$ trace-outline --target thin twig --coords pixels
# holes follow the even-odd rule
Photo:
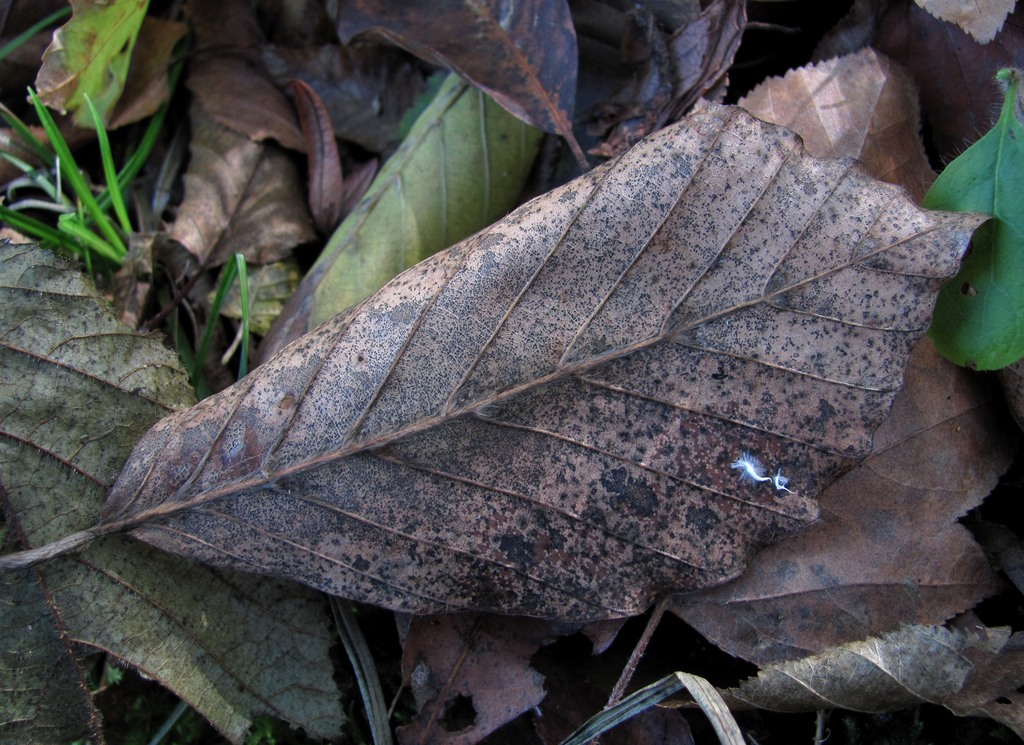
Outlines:
[[[198,267],[188,281],[166,306],[162,309],[153,317],[142,324],[138,329],[140,333],[145,333],[151,331],[161,324],[181,303],[193,288],[204,271],[205,267]]]
[[[623,696],[629,684],[655,630],[659,624],[672,596],[667,596],[657,604],[644,630],[622,672],[618,681],[613,689],[606,707],[614,706]]]

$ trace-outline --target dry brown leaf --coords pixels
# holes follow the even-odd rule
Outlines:
[[[536,128],[563,136],[582,166],[587,161],[571,130],[576,91],[578,52],[567,0],[527,0],[515,3],[508,0],[437,0],[428,4],[405,4],[400,8],[366,0],[336,0],[327,7],[337,23],[339,36],[346,44],[357,35],[368,31],[400,46],[424,60],[448,68],[482,90],[513,115]]]
[[[322,234],[329,234],[341,220],[344,192],[342,168],[329,113],[316,91],[303,81],[295,78],[291,83],[301,127],[306,143],[308,179],[308,203],[317,231]]]
[[[402,117],[423,93],[426,88],[423,73],[406,52],[384,44],[363,44],[344,46],[334,44],[312,48],[289,48],[271,45],[261,46],[261,60],[268,73],[282,89],[293,79],[302,80],[315,90],[328,110],[335,136],[358,144],[370,152],[379,153],[385,151],[397,138]]]
[[[544,677],[530,667],[531,658],[541,646],[568,631],[559,624],[532,619],[462,614],[458,615],[420,616],[413,618],[404,646],[402,663],[403,675],[414,695],[419,713],[411,722],[397,730],[402,744],[419,743],[465,745],[478,742],[502,725],[539,704],[545,695]]]
[[[867,712],[892,711],[923,703],[941,704],[958,715],[994,715],[1024,737],[1020,721],[1021,705],[1016,689],[1024,680],[1024,639],[1005,628],[989,629],[977,623],[966,629],[920,626],[908,626],[873,639],[847,644],[822,654],[770,667],[727,693],[734,701],[774,711],[811,711],[834,707]],[[1008,695],[1017,697],[1012,706],[996,701]]]
[[[268,263],[288,257],[295,246],[315,238],[297,170],[291,160],[271,143],[263,144],[254,142],[210,118],[199,107],[193,107],[189,167],[184,176],[185,198],[170,229],[170,237],[185,246],[205,266],[218,266],[229,260],[233,253],[240,252],[252,263]]]
[[[108,127],[114,129],[150,117],[169,99],[171,94],[168,78],[168,71],[174,61],[173,54],[175,47],[189,31],[184,24],[147,16],[143,21],[136,44],[137,48],[146,52],[133,55],[122,95],[114,107]]]
[[[681,117],[703,96],[715,101],[715,91],[723,94],[727,69],[731,65],[746,25],[745,4],[742,0],[716,0],[694,19],[670,34],[665,34],[655,22],[655,15],[640,5],[629,14],[633,23],[623,42],[624,58],[641,69],[623,88],[599,106],[588,129],[597,134],[611,130],[591,153],[605,157],[616,156],[648,134]]]
[[[958,25],[980,44],[991,42],[1001,28],[1008,14],[1013,11],[1017,0],[915,0],[916,4],[937,18]]]
[[[897,2],[882,19],[874,43],[876,48],[904,66],[910,73],[919,91],[922,110],[933,140],[943,162],[950,161],[990,128],[995,119],[1002,96],[993,79],[995,72],[1004,67],[1019,66],[1024,58],[1024,5],[1015,10],[993,42],[982,46],[955,27],[937,20],[914,4]]]
[[[891,630],[904,623],[937,624],[970,607],[996,588],[987,560],[968,531],[955,521],[987,496],[1013,457],[1014,443],[985,389],[973,375],[940,358],[929,341],[921,342],[912,357],[905,386],[893,406],[892,414],[875,435],[874,453],[860,467],[834,483],[821,496],[822,522],[803,534],[766,549],[755,558],[745,574],[735,582],[684,598],[674,611],[723,650],[761,665],[795,658]]]
[[[111,493],[96,534],[118,530],[193,559],[293,578],[342,596],[411,612],[482,610],[576,620],[636,614],[661,593],[715,585],[738,575],[751,552],[817,519],[816,495],[841,471],[859,462],[901,383],[908,353],[927,326],[936,290],[956,268],[977,216],[922,212],[895,188],[872,180],[847,161],[818,161],[802,156],[798,137],[730,107],[705,106],[680,125],[660,131],[618,160],[524,206],[499,223],[408,271],[349,313],[340,315],[291,345],[234,387],[158,424],[141,442]],[[731,466],[743,450],[789,476],[789,492],[739,480]],[[77,535],[50,551],[88,538]]]
[[[905,186],[919,203],[935,176],[928,162],[920,137],[920,120],[916,90],[908,75],[898,66],[874,50],[866,49],[857,53],[788,72],[784,77],[768,79],[740,101],[740,105],[759,118],[790,128],[800,134],[809,153],[817,157],[853,157],[859,159],[874,177]]]
[[[272,138],[284,147],[303,152],[304,142],[294,112],[285,95],[273,83],[261,64],[261,48],[267,43],[250,5],[242,0],[223,0],[214,3],[191,0],[186,4],[186,12],[196,39],[185,84],[206,113],[221,124],[257,141]]]

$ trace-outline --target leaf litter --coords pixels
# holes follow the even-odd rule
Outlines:
[[[266,65],[271,63],[272,54],[280,54],[283,47],[280,46],[275,49],[267,45],[267,40],[274,45],[294,45],[312,50],[316,45],[328,45],[320,49],[323,53],[326,49],[333,48],[334,49],[340,48],[336,46],[332,47],[333,34],[330,21],[316,3],[303,3],[301,11],[296,8],[296,12],[283,12],[265,4],[259,8],[260,20],[262,21],[267,38],[265,39],[259,34],[243,39],[236,49],[231,49],[231,45],[224,44],[209,45],[209,40],[217,39],[218,41],[224,41],[224,30],[227,28],[222,21],[209,25],[209,20],[203,22],[208,24],[207,30],[215,35],[207,37],[208,45],[202,53],[196,54],[192,61],[195,63],[189,66],[198,69],[202,60],[226,54],[237,54],[241,49],[245,61],[242,68],[238,64],[222,57],[224,63],[216,63],[208,65],[206,74],[216,76],[224,73],[221,79],[222,90],[229,95],[222,100],[230,100],[230,94],[236,96],[237,105],[232,108],[237,115],[234,121],[245,122],[244,112],[250,101],[261,100],[255,92],[265,83],[257,82],[255,87],[239,85],[239,78],[232,78],[231,76],[246,72],[244,68],[247,68],[249,73],[255,71],[261,80],[272,79],[280,89],[287,90],[287,80],[275,79],[273,75],[258,72]],[[905,608],[916,608],[919,612],[932,614],[930,617],[940,619],[955,612],[954,609],[969,606],[974,602],[971,598],[982,595],[992,590],[990,579],[986,579],[984,562],[979,560],[976,547],[969,537],[965,536],[962,531],[950,530],[958,527],[953,522],[958,511],[966,510],[975,503],[988,491],[988,485],[1002,467],[997,465],[1000,457],[1006,457],[1004,453],[1010,439],[1000,439],[996,433],[1007,431],[991,418],[978,420],[977,424],[971,424],[967,432],[978,432],[979,440],[982,444],[990,440],[985,439],[987,436],[994,444],[990,453],[984,453],[991,456],[988,459],[988,465],[980,481],[972,482],[971,485],[957,484],[953,491],[969,495],[966,501],[957,501],[954,497],[944,501],[945,507],[935,513],[936,539],[933,544],[936,548],[927,550],[933,552],[932,558],[943,549],[939,536],[948,536],[953,541],[950,545],[956,546],[963,544],[963,549],[955,549],[949,554],[949,566],[957,567],[951,570],[956,576],[969,577],[962,586],[950,586],[947,590],[941,589],[942,572],[947,564],[944,559],[934,564],[935,574],[928,576],[914,577],[914,580],[924,577],[924,584],[920,585],[923,596],[918,605],[895,603],[894,611]],[[482,421],[484,423],[509,428],[507,414],[511,407],[510,402],[516,402],[515,412],[518,416],[522,411],[520,394],[518,391],[498,394],[499,401],[493,404],[485,404],[462,416],[478,424],[476,420]],[[742,401],[741,396],[730,399],[729,416],[731,417],[737,410],[743,415],[736,420],[739,426],[737,432],[743,433],[743,436],[737,436],[737,439],[745,440],[745,432],[757,418],[751,413],[752,408],[756,413],[760,409],[785,411],[785,410],[799,410],[799,405],[796,408],[786,409],[788,403],[785,399]],[[1004,30],[996,40],[997,43],[975,49],[960,42],[955,53],[959,55],[958,64],[966,70],[974,61],[981,58],[981,49],[984,49],[986,53],[994,49],[999,52],[1013,56],[1012,30],[1016,28],[1013,14],[1008,20]],[[803,487],[796,482],[797,471],[793,470],[793,463],[787,461],[779,451],[770,449],[766,451],[757,447],[749,447],[753,457],[761,459],[765,466],[765,477],[784,474],[784,477],[796,480],[790,484],[798,491],[799,496],[806,497],[815,495],[809,491],[803,491]],[[692,8],[679,6],[671,9],[654,3],[652,9],[655,17],[655,25],[670,31],[692,23],[699,8],[693,10]],[[616,386],[621,386],[623,380],[636,380],[636,370],[623,370],[622,362],[636,355],[639,357],[640,353],[650,353],[650,348],[632,351],[611,361],[604,361],[597,366],[601,369],[606,365],[615,369],[619,377],[608,379],[607,377],[595,381],[591,375],[582,379],[588,385],[608,386],[607,390],[614,391]],[[705,389],[710,388],[715,390],[717,376],[722,376],[723,370],[702,370],[692,380],[699,381],[699,389],[692,392],[686,397],[684,386],[674,385],[670,398],[675,395],[675,401],[684,400],[683,407],[690,407],[705,396]],[[81,683],[74,683],[77,674],[81,682],[80,667],[79,672],[76,671],[78,655],[75,653],[60,656],[57,652],[52,659],[59,660],[59,665],[68,663],[67,668],[71,675],[64,678],[69,683],[64,691],[78,691],[78,693],[72,693],[70,701],[73,704],[66,708],[74,709],[74,701],[85,702],[86,707],[77,720],[81,722],[94,715],[90,714],[87,698],[83,698]],[[503,708],[496,698],[494,703],[489,703],[486,699],[473,700],[472,691],[462,697],[470,699],[471,703],[477,705],[479,708],[471,705],[470,711],[475,711],[492,725],[517,713],[516,709],[524,709],[524,705]],[[838,471],[832,475],[841,477],[836,484],[845,482],[848,477],[864,470],[866,465],[872,463],[870,456],[864,466],[855,467],[843,477],[842,473],[853,466],[866,451],[866,442],[862,442],[859,454],[853,454],[854,448],[837,455]],[[1004,665],[1007,674],[991,675],[992,691],[999,690],[989,700],[994,701],[999,692],[1011,691],[1015,686],[1011,685],[1015,665],[1013,655],[1006,658]],[[162,264],[176,255],[174,251],[167,248],[158,249],[154,253],[155,263],[151,266],[149,264],[140,264],[141,269],[136,270],[142,272],[136,274],[143,282],[151,279],[150,272],[160,272]],[[366,159],[364,155],[359,155],[357,151],[345,146],[344,142],[340,142],[340,156],[345,168],[346,180],[350,170],[358,172],[360,163]],[[435,463],[429,457],[436,451],[432,449],[435,440],[425,442],[424,431],[415,434],[413,443],[421,447],[414,454],[426,453],[413,466],[423,470],[424,463]],[[539,390],[546,390],[550,394],[549,399],[554,399],[564,388],[565,380],[542,378],[540,383],[525,383],[527,389],[533,385]],[[539,421],[537,418],[553,409],[550,400],[544,401],[545,408],[539,404],[531,408],[529,413],[534,415],[535,419],[519,419],[512,422],[515,427],[521,427],[525,424],[531,426]],[[740,48],[740,56],[743,54],[742,49],[760,32],[763,27],[757,19],[763,16],[757,3],[752,3],[748,11],[755,17],[754,28],[748,36],[745,36]],[[723,474],[734,478],[737,473],[727,468],[742,452],[747,443],[743,442],[742,445],[731,452],[722,455],[720,464]],[[655,118],[657,115],[654,114],[653,99],[646,99],[639,94],[635,101],[641,122],[646,117]],[[573,23],[576,25],[579,33],[582,27],[582,20],[594,15],[594,8],[590,6],[573,7]],[[81,552],[77,556],[87,560],[92,560],[99,548],[107,542],[116,540],[115,535],[103,538]],[[202,278],[193,294],[185,300],[183,307],[187,311],[187,303],[195,303],[202,309],[202,299],[207,290]],[[558,421],[586,422],[589,412],[583,410],[579,405],[570,414],[561,415]],[[256,138],[265,137],[273,128],[267,129],[258,118],[255,120],[255,126],[243,126],[243,132],[251,133]],[[706,74],[710,83],[718,81],[716,90],[722,90],[722,79],[715,79],[722,69],[729,67],[730,62],[726,60],[719,63],[722,66],[709,68]],[[869,623],[867,625],[850,624],[844,631],[847,635],[856,634],[878,633],[882,631],[875,629],[872,631]],[[862,419],[850,430],[858,430],[860,427],[866,433],[883,418],[880,411],[877,417]],[[935,441],[943,443],[937,445],[935,458],[945,457],[937,454],[943,452],[942,448],[946,448],[956,441],[955,437],[951,437],[945,425],[937,428],[946,433],[944,436],[947,439]],[[441,642],[441,638],[435,640],[438,647],[452,646],[459,655],[471,647],[465,647],[468,642],[459,642],[454,637],[452,642]],[[980,92],[990,78],[990,71],[986,72],[982,65],[978,65],[979,81],[971,90]],[[528,676],[531,674],[527,668],[521,667],[530,663],[523,655],[517,659],[510,659],[508,669],[520,668],[520,674],[525,673]],[[500,681],[506,667],[497,657],[493,668],[490,668],[489,676]],[[887,588],[892,586],[884,582],[881,583],[878,597],[899,597],[899,590]],[[81,563],[82,559],[72,559],[72,560],[59,559],[32,571],[43,571],[55,572],[60,563],[65,561],[79,561]],[[760,392],[765,380],[749,381],[744,390],[741,386],[732,390]],[[629,479],[602,485],[602,489],[614,491],[632,485]],[[529,619],[511,617],[506,619],[508,629],[507,633],[515,634],[514,628],[520,623],[529,623]],[[583,438],[584,443],[589,436],[595,442],[594,430],[574,430],[570,436],[578,439]],[[278,102],[272,104],[278,107],[280,122],[290,119],[294,122],[294,114],[284,115],[285,109],[280,107],[280,102],[283,101],[288,105],[287,98],[278,98]],[[885,618],[897,620],[886,620],[885,622],[940,622],[927,619],[912,621],[909,618],[899,619],[899,612],[894,612]],[[907,102],[912,95],[903,88],[893,89],[893,99]],[[474,452],[482,452],[484,457],[494,457],[494,452],[498,452],[497,447],[486,449],[486,443],[481,443]],[[773,492],[779,493],[785,497],[785,492],[779,492],[766,482],[758,482],[756,486],[760,486],[765,493],[759,494],[762,497]],[[888,154],[898,159],[904,145],[896,143],[882,150],[889,150]],[[856,525],[857,494],[847,499],[851,502],[850,519],[854,521],[851,525]],[[1004,715],[1004,719],[1008,710],[1008,704],[992,704],[994,708],[988,713],[999,718],[999,707]],[[932,81],[937,78],[933,75],[930,82],[927,73],[924,76],[918,74],[918,85],[924,88],[933,85]],[[722,32],[713,28],[709,32],[709,49],[714,48],[714,43],[725,42],[725,37],[712,41],[711,37],[721,34]],[[850,136],[841,136],[834,140],[838,142],[848,142],[861,139],[855,135],[856,127],[850,129]],[[152,314],[152,309],[147,309],[145,302],[137,304],[136,317],[145,317],[145,314]],[[193,86],[199,94],[206,90],[213,90],[213,88],[208,88],[196,79],[190,80],[189,85]],[[916,360],[911,366],[911,378],[915,375],[913,371],[921,365],[921,350],[914,353],[912,359]],[[256,20],[245,20],[242,24],[234,24],[233,31],[254,27]],[[758,358],[762,361],[767,357],[775,358],[780,350],[772,347]],[[242,19],[249,10],[243,11],[240,5],[227,15]],[[889,503],[885,501],[885,494],[881,494],[882,502],[878,510],[883,515],[889,514]],[[653,725],[654,729],[644,731],[656,737],[671,738],[670,730],[658,731],[663,733],[662,735],[653,735],[658,725]],[[440,674],[441,668],[436,668],[430,664],[420,668],[429,674]],[[230,109],[224,109],[220,116],[224,117],[224,124],[232,126]],[[216,715],[211,716],[217,722],[217,726],[223,732],[227,731],[226,719],[218,719]],[[860,115],[862,112],[870,111],[871,105],[865,102],[864,107],[855,112],[852,108],[848,116]],[[193,699],[195,694],[181,688],[175,688],[186,700]],[[454,726],[452,720],[445,720],[443,730],[457,738],[458,734],[445,728]],[[54,532],[63,534],[78,527],[85,527],[81,524],[74,526],[72,524]],[[843,632],[833,642],[820,643],[827,646],[827,644],[842,644],[844,641],[850,641],[843,636]],[[920,441],[910,437],[904,447],[912,449]],[[510,528],[506,524],[498,524],[505,535],[520,527]],[[826,511],[827,501],[822,501],[822,510],[824,511],[824,521],[827,523],[830,515]],[[203,641],[204,631],[197,629],[197,639],[200,644],[210,644]],[[407,458],[403,463],[409,463],[409,447],[397,454]],[[696,597],[706,593],[715,593],[716,588],[696,591]],[[966,478],[972,474],[973,463],[971,467],[961,467]],[[929,58],[928,52],[920,53],[909,60]],[[572,729],[580,723],[586,716],[584,711],[579,720],[573,722],[568,729]],[[958,426],[973,420],[953,417]],[[242,681],[247,681],[248,673],[244,670],[237,671]],[[585,78],[588,72],[581,68],[581,81],[588,80],[593,81],[593,77]],[[116,621],[109,625],[111,629],[102,629],[108,632],[112,629],[116,632],[120,624]],[[428,631],[424,631],[423,644],[429,646],[430,642]],[[757,570],[761,562],[761,554],[755,560],[751,567]],[[548,672],[552,675],[549,689],[552,684],[557,686],[565,685],[554,683],[556,677],[549,667]],[[664,396],[662,391],[654,391],[657,401],[662,402]],[[939,492],[929,485],[924,490],[933,496]],[[245,91],[250,100],[241,99],[237,96],[238,91]],[[401,493],[404,484],[396,481],[395,493]],[[604,426],[609,433],[614,431],[617,420],[614,425],[608,425],[606,420]],[[902,121],[907,123],[908,128],[912,128],[909,115],[903,115]],[[517,82],[511,79],[501,83],[514,88]],[[152,561],[158,565],[165,560],[157,558],[161,555],[154,554]],[[944,380],[940,370],[933,370],[932,375],[937,375],[937,380]],[[465,733],[467,741],[473,741],[476,736],[468,731]],[[504,546],[500,545],[497,548],[506,551],[512,546],[507,540]],[[177,601],[172,601],[168,593],[164,606],[173,605]],[[880,544],[885,549],[888,547],[881,533],[879,533]],[[798,639],[794,641],[793,649],[799,648],[804,643]],[[606,64],[607,71],[613,68],[618,63],[612,59],[610,64]],[[883,75],[890,75],[897,79],[899,76],[897,69]],[[611,448],[607,451],[620,458],[622,453]],[[208,105],[216,107],[216,100],[207,97]],[[665,457],[667,453],[655,449],[655,455]],[[358,317],[358,311],[352,311],[346,318]],[[380,396],[386,396],[388,391],[383,387],[379,391]],[[383,80],[396,74],[393,71],[384,74]],[[973,111],[984,115],[984,108],[974,108]],[[584,98],[588,93],[583,87],[578,89]],[[938,580],[938,584],[933,585],[929,577],[934,576]],[[636,490],[626,492],[631,498],[637,495]],[[700,433],[698,437],[702,437],[700,430],[691,428],[688,432]],[[903,597],[910,597],[906,590],[906,585],[903,586]],[[109,648],[111,645],[103,643],[96,645],[102,648]],[[771,414],[767,417],[768,422],[775,423],[777,419],[772,419]],[[831,490],[829,486],[822,495],[822,500]],[[964,463],[971,463],[970,457],[961,458]],[[533,638],[528,632],[525,637],[536,640],[540,639],[535,635]],[[393,448],[384,454],[394,457]],[[439,258],[434,268],[447,259]],[[0,473],[0,478],[5,479],[3,482],[6,486],[6,474]],[[971,132],[959,136],[964,138],[973,136]],[[869,165],[869,168],[874,169],[877,176],[886,177]],[[734,376],[728,382],[736,385],[736,377]],[[811,533],[818,531],[819,526],[812,526]],[[599,344],[608,340],[598,340],[595,349],[599,349]],[[838,123],[842,124],[844,117],[835,118]],[[405,445],[410,443],[399,438],[399,443]],[[191,7],[195,19],[197,18],[195,7]],[[386,432],[385,437],[390,437],[396,433]],[[626,417],[620,417],[625,423],[631,421]],[[387,131],[387,127],[382,127],[380,131],[382,134]],[[640,463],[640,459],[635,456],[633,463]],[[609,443],[601,440],[600,445],[603,447]],[[446,473],[438,478],[449,478],[449,474]],[[658,447],[665,447],[663,442],[657,442]],[[280,136],[287,140],[289,136],[287,133]],[[371,451],[375,457],[378,451],[372,448]],[[11,545],[5,544],[5,550],[10,550]],[[656,374],[650,379],[657,381],[658,375]],[[958,107],[966,110],[969,106],[962,105]],[[912,504],[911,499],[900,503]],[[626,412],[632,415],[636,414],[636,410]],[[391,447],[390,443],[384,446],[383,450]],[[618,503],[619,508],[629,502]],[[421,625],[421,628],[429,628],[429,624]],[[984,403],[977,404],[983,408],[988,404]],[[755,431],[762,425],[754,424]],[[908,458],[908,463],[915,463],[912,458]],[[137,546],[137,543],[126,543],[126,545]],[[932,124],[935,126],[935,117],[932,115]],[[871,596],[870,590],[862,595]],[[511,33],[513,40],[518,32]],[[597,240],[600,242],[604,237],[602,234]],[[1008,701],[1013,699],[1013,694],[1007,694],[1010,698]],[[272,94],[267,100],[281,93]],[[428,716],[427,709],[424,709],[424,716]],[[581,82],[581,86],[593,84]],[[764,336],[770,340],[770,332]],[[800,534],[792,540],[800,540]],[[614,630],[605,636],[613,636]],[[457,652],[461,644],[463,652]],[[618,352],[609,352],[614,357]],[[885,521],[879,521],[879,525],[884,525]],[[560,703],[558,709],[565,710]],[[882,108],[877,109],[880,114],[883,112]],[[615,339],[610,340],[611,345],[615,343]],[[317,91],[324,95],[322,88]],[[628,432],[628,428],[623,428],[624,433]],[[477,428],[471,431],[474,433],[479,431]],[[136,551],[141,551],[141,547],[136,547]],[[548,436],[550,433],[537,433]],[[572,361],[586,364],[580,360]],[[945,56],[939,55],[939,61]],[[171,213],[171,222],[173,222],[173,213]],[[227,334],[227,339],[230,339],[230,332]],[[662,380],[671,380],[672,376]],[[632,437],[632,434],[626,434],[626,437]],[[243,436],[243,445],[247,445]],[[426,618],[436,618],[435,616],[427,616]],[[298,62],[300,69],[303,62]],[[514,99],[516,94],[509,94]],[[751,488],[751,483],[744,486]],[[153,278],[157,278],[159,274],[153,275]],[[778,535],[772,536],[772,539],[776,539]],[[501,716],[493,715],[498,714],[501,709]],[[292,133],[297,131],[293,126]],[[336,132],[344,138],[340,131]],[[979,401],[985,400],[983,395]],[[650,433],[642,433],[649,437]],[[869,510],[861,510],[861,512],[869,512]],[[531,642],[531,644],[539,644],[539,642]],[[980,712],[984,707],[976,709]],[[371,165],[373,160],[366,162]],[[568,415],[569,420],[566,420],[565,415]],[[1013,721],[1008,722],[1013,727]],[[535,190],[536,193],[544,188]],[[527,714],[526,721],[531,715]],[[314,85],[315,81],[308,81]],[[194,276],[201,276],[198,272]],[[579,484],[572,488],[579,488]],[[457,517],[464,518],[464,514]],[[909,349],[908,345],[903,352]],[[908,565],[913,568],[912,562]],[[17,574],[4,576],[17,576]],[[55,707],[60,708],[60,703]],[[736,65],[736,71],[740,65]],[[269,95],[269,89],[265,89]],[[578,107],[581,106],[578,99]],[[359,453],[360,456],[367,453]],[[480,616],[488,619],[488,616]],[[1004,65],[1006,62],[999,62]],[[900,140],[905,143],[907,140]],[[927,369],[927,366],[920,369]],[[894,378],[902,376],[900,374]],[[638,441],[642,442],[642,437]],[[553,694],[549,694],[549,699]],[[944,410],[941,407],[938,410]]]
[[[848,164],[803,158],[796,138],[732,110],[708,107],[602,168],[522,208],[493,228],[404,274],[360,307],[325,324],[225,393],[161,421],[141,443],[110,494],[98,531],[123,530],[166,550],[214,563],[284,576],[354,599],[408,611],[490,610],[576,621],[635,614],[659,593],[715,585],[738,574],[752,551],[817,519],[815,496],[836,474],[862,458],[901,381],[909,346],[923,333],[934,293],[956,265],[975,217],[922,213],[894,189],[872,182]],[[753,489],[735,479],[729,466],[741,450],[754,451],[788,473],[799,494]],[[422,373],[445,337],[447,364]],[[869,362],[843,353],[854,345],[878,349]],[[651,195],[644,202],[621,206],[622,190]],[[864,290],[879,282],[886,290],[866,306]],[[750,401],[748,385],[780,396]],[[801,182],[809,199],[794,203],[787,196]],[[724,180],[730,182],[731,202],[717,206]],[[401,504],[401,492],[415,495],[416,511]],[[822,418],[822,401],[841,414]],[[469,511],[477,516],[474,526],[457,518]],[[578,293],[559,290],[571,278]]]
[[[67,733],[68,739],[97,733],[98,721],[76,645],[98,649],[156,679],[186,699],[226,735],[241,740],[256,714],[270,711],[327,738],[342,725],[328,652],[329,644],[321,599],[297,587],[243,574],[212,571],[113,535],[76,555],[31,570],[3,575],[3,602],[24,625],[0,624],[6,654],[0,674],[5,690],[5,716],[0,732],[5,741],[51,741],[54,732]],[[0,496],[6,528],[25,547],[39,545],[94,521],[104,496],[139,435],[156,419],[195,400],[179,362],[157,337],[137,335],[117,321],[78,268],[45,251],[24,246],[4,246],[0,248],[0,284],[5,312],[0,330],[0,358],[6,383],[0,390],[0,472],[4,476]],[[252,657],[274,662],[275,675],[253,674]],[[35,664],[38,646],[53,651]]]

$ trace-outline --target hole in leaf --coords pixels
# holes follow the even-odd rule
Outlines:
[[[441,721],[444,729],[449,732],[457,732],[468,728],[475,724],[477,715],[471,698],[460,694],[447,702]]]
[[[963,282],[960,287],[960,293],[965,296],[977,296],[977,291],[969,282]]]

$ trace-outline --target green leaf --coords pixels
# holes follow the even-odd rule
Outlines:
[[[260,350],[263,356],[376,291],[396,274],[486,226],[507,213],[517,202],[543,134],[514,118],[483,93],[450,74],[434,100],[420,116],[397,152],[390,158],[353,212],[343,221],[295,294],[308,305],[309,315],[283,336],[275,329],[273,342]]]
[[[297,585],[201,567],[171,557],[124,537],[110,536],[71,557],[0,576],[0,696],[4,702],[0,716],[0,742],[66,742],[97,727],[80,655],[80,645],[104,650],[154,678],[186,700],[232,741],[240,742],[255,714],[271,712],[322,738],[337,736],[343,722],[329,657],[330,638],[321,599]],[[195,401],[184,370],[158,337],[138,335],[115,319],[105,300],[71,263],[38,248],[0,244],[0,491],[0,507],[9,538],[3,550],[36,546],[95,522],[107,491],[138,438],[162,416]]]
[[[1002,70],[996,77],[1006,85],[1006,95],[999,118],[993,129],[947,166],[925,197],[923,205],[931,209],[979,212],[994,217],[974,233],[973,249],[964,261],[959,274],[943,288],[937,303],[930,334],[942,355],[960,365],[983,370],[1000,369],[1024,357],[1024,101],[1021,90],[1022,73],[1018,70]]]
[[[86,104],[86,95],[91,98],[104,122],[123,91],[135,42],[148,7],[148,0],[72,0],[72,18],[54,33],[53,40],[43,56],[43,63],[35,80],[40,97],[46,105],[57,110],[74,112],[74,122],[83,127],[92,126],[92,120]]]

